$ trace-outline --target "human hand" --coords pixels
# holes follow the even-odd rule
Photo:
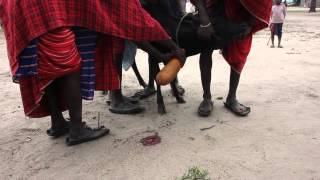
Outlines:
[[[185,50],[179,48],[177,49],[172,53],[174,53],[173,57],[177,58],[180,62],[181,63],[181,67],[183,67],[186,61],[186,55]]]
[[[185,66],[184,65],[186,61],[186,57],[185,52],[183,49],[178,48],[174,50],[169,53],[162,53],[160,57],[162,62],[166,64],[171,60],[171,59],[176,58],[180,61],[181,65],[181,66]]]

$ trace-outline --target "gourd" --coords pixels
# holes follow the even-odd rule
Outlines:
[[[172,58],[166,66],[158,73],[156,77],[156,81],[158,85],[166,85],[173,81],[176,77],[178,73],[182,67],[181,63],[180,63],[179,59],[175,58]]]

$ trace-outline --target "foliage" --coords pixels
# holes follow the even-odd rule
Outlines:
[[[211,180],[211,178],[210,178],[207,170],[202,170],[198,167],[194,167],[190,168],[186,174],[185,174],[180,178],[177,180]]]

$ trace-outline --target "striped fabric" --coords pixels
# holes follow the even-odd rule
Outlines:
[[[13,77],[13,81],[18,83],[21,76],[29,76],[36,75],[37,73],[37,44],[38,40],[36,39],[35,39],[30,42],[30,43],[22,52],[20,55],[19,60],[19,67],[16,73]]]
[[[95,57],[96,53],[95,53],[97,37],[97,33],[83,28],[75,28],[74,30],[76,37],[76,43],[82,60],[81,75],[81,83],[82,97],[87,100],[92,100],[94,96],[95,84],[96,80],[95,67]]]
[[[96,41],[97,37],[97,33],[83,28],[73,28],[74,32],[76,36],[76,43],[82,60],[81,73],[81,83],[82,97],[87,100],[92,100],[94,96],[95,82],[96,78],[94,61],[95,57]],[[38,65],[37,58],[37,44],[39,40],[35,39],[24,49],[20,55],[19,62],[19,67],[17,72],[14,76],[14,81],[19,83],[19,78],[24,77],[36,75],[38,74],[37,69]]]

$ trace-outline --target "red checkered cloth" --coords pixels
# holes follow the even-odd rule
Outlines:
[[[12,72],[15,75],[19,67],[19,57],[22,51],[28,46],[31,41],[52,30],[62,27],[80,27],[99,32],[95,58],[96,78],[96,90],[111,90],[120,88],[119,77],[117,71],[116,61],[123,51],[123,47],[124,39],[139,41],[149,41],[166,40],[170,38],[158,22],[151,18],[149,14],[143,10],[138,0],[112,0],[108,1],[96,0],[34,0],[21,0],[17,1],[9,0],[0,0],[0,18],[4,26],[4,30],[7,41],[9,59]],[[43,108],[38,108],[44,104],[39,98],[39,92],[43,92],[43,89],[49,84],[42,84],[37,81],[35,76],[26,78],[21,76],[20,85],[22,96],[26,97],[23,102],[26,108],[25,110],[26,114],[31,117],[42,117],[48,115],[48,111]]]
[[[226,60],[230,65],[233,69],[239,73],[241,73],[246,62],[248,56],[250,52],[252,43],[252,35],[256,32],[268,27],[268,22],[270,18],[271,13],[272,1],[270,0],[240,0],[236,1],[234,0],[225,0],[225,4],[226,12],[227,16],[231,19],[240,21],[248,18],[250,15],[256,18],[256,23],[253,29],[251,34],[244,39],[239,41],[234,42],[228,45],[223,51],[224,56]]]
[[[272,0],[224,0],[225,6],[225,10],[226,14],[229,19],[237,21],[241,21],[246,19],[250,16],[256,17],[256,23],[251,33],[248,37],[243,40],[231,43],[225,49],[224,47],[223,53],[226,60],[230,65],[233,69],[239,73],[241,73],[251,49],[252,39],[252,34],[265,28],[268,27],[268,23],[270,18],[272,5]],[[204,0],[207,10],[210,10],[214,4],[215,0]],[[191,0],[192,3],[196,0]]]
[[[169,37],[158,22],[155,21],[141,6],[140,2],[137,0],[76,0],[20,0],[16,1],[8,0],[0,0],[0,17],[3,22],[5,34],[7,39],[10,63],[13,73],[15,73],[18,67],[18,63],[17,58],[21,52],[32,40],[49,31],[64,26],[77,26],[82,27],[116,37],[126,39],[138,41],[146,40],[151,41],[169,39]]]

